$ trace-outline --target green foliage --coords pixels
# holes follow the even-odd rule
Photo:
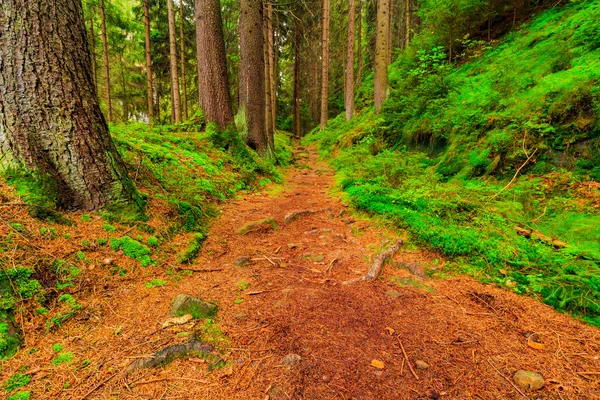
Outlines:
[[[53,314],[46,322],[46,330],[49,331],[59,327],[76,315],[82,307],[71,294],[62,294],[57,300],[57,310]],[[52,347],[55,352],[58,352],[62,350],[62,345],[58,344],[54,344]]]
[[[151,251],[148,247],[136,240],[128,236],[123,236],[120,238],[110,238],[110,248],[114,251],[122,250],[125,255],[131,258],[138,260],[142,266],[146,267],[150,265],[152,261],[150,257]]]
[[[31,392],[21,391],[11,395],[6,399],[9,400],[29,400],[31,397]]]
[[[240,291],[244,291],[248,289],[249,288],[251,284],[247,281],[244,279],[237,281],[236,284],[236,285]]]
[[[195,233],[188,247],[182,254],[178,256],[178,262],[183,264],[184,263],[189,263],[193,261],[198,255],[201,249],[203,243],[206,239],[205,235],[201,233]]]
[[[152,280],[146,283],[145,286],[148,290],[149,289],[157,287],[162,287],[168,284],[168,282],[160,279],[152,279]]]
[[[103,229],[109,232],[113,232],[116,231],[116,228],[113,226],[107,223],[106,223],[104,224],[103,225]]]
[[[8,379],[3,385],[4,391],[11,392],[30,383],[32,376],[23,374],[24,373],[17,372]]]
[[[158,247],[160,243],[158,239],[159,238],[157,238],[153,236],[149,236],[147,240],[148,244],[153,247]]]
[[[57,354],[57,355],[51,362],[52,365],[57,366],[61,364],[69,364],[73,361],[75,357],[73,353],[74,352],[64,352]]]

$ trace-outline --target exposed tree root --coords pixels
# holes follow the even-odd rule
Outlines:
[[[370,269],[364,277],[363,280],[373,280],[377,278],[381,272],[384,264],[387,259],[392,257],[399,249],[403,242],[402,240],[398,240],[391,246],[377,255]]]
[[[556,248],[567,248],[568,244],[564,242],[558,240],[547,236],[536,230],[531,229],[527,229],[516,226],[515,229],[517,234],[521,235],[527,238],[534,238],[546,243],[550,244]]]

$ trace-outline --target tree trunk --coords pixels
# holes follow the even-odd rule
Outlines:
[[[273,9],[272,2],[268,0],[267,9],[267,23],[268,45],[269,73],[269,78],[271,98],[271,124],[274,132],[276,128],[276,82],[275,69],[274,42],[273,19]]]
[[[227,65],[220,4],[220,0],[195,0],[195,7],[198,80],[199,102],[205,114],[207,121],[216,123],[220,129],[224,129],[233,122],[230,93],[229,89]]]
[[[104,0],[99,0],[100,13],[101,17],[101,33],[103,52],[103,57],[105,77],[105,98],[107,109],[107,118],[108,122],[112,122],[112,107],[110,87],[110,69],[109,65],[108,42],[107,37],[106,22]]]
[[[97,75],[96,60],[95,43],[94,20],[94,14],[90,9],[90,28],[88,44],[91,62],[93,83],[97,91]]]
[[[153,125],[154,120],[153,89],[152,65],[151,52],[150,28],[149,7],[149,0],[144,0],[144,15],[145,37],[145,47],[147,82],[147,96],[148,114],[149,124]]]
[[[348,0],[348,31],[347,54],[346,77],[346,90],[345,97],[346,119],[348,121],[353,117],[355,105],[354,102],[354,58],[355,36],[355,0]]]
[[[188,118],[187,93],[186,76],[186,67],[185,48],[184,25],[185,18],[184,11],[184,7],[183,0],[180,0],[180,40],[181,74],[181,89],[182,97],[181,101],[182,105],[182,114],[183,120],[187,120]]]
[[[453,27],[451,23],[449,26],[449,58],[448,63],[451,64],[453,59]]]
[[[58,207],[68,209],[77,208],[93,210],[112,202],[129,200],[137,197],[137,192],[128,177],[123,163],[109,134],[106,122],[101,112],[93,81],[81,0],[4,0],[0,17],[0,146],[0,169],[22,166],[42,172],[55,182]]]
[[[120,60],[121,66],[121,76],[123,91],[123,96],[122,100],[123,104],[123,122],[128,122],[129,118],[129,101],[127,91],[127,81],[125,75],[125,71],[126,67],[123,59],[123,55],[121,54]]]
[[[380,113],[387,94],[388,84],[388,76],[387,72],[388,66],[387,62],[388,58],[387,54],[388,50],[389,10],[389,0],[378,0],[377,13],[376,42],[374,76],[374,98],[375,114]]]
[[[411,0],[406,0],[405,7],[405,22],[406,26],[405,41],[405,46],[406,50],[408,48],[410,43],[411,23]]]
[[[323,0],[322,29],[322,65],[321,88],[321,107],[320,126],[322,130],[325,126],[328,119],[328,81],[329,59],[329,27],[330,19],[329,12],[330,14],[329,0]]]
[[[358,33],[357,42],[357,62],[358,60],[356,79],[356,88],[359,89],[361,85],[362,81],[363,61],[362,36],[362,0],[358,0],[357,13],[357,35]]]
[[[302,35],[301,26],[301,22],[296,20],[294,23],[295,27],[294,50],[294,86],[293,97],[294,101],[293,106],[293,133],[295,137],[300,138],[301,136],[301,115],[300,110],[301,100],[300,96],[301,90],[301,78],[300,74],[301,52],[301,41]]]
[[[390,0],[390,6],[388,16],[389,21],[388,22],[388,38],[387,59],[387,64],[390,65],[392,61],[392,50],[393,46],[392,42],[393,34],[392,36],[393,30],[393,19],[394,1]]]
[[[173,0],[167,0],[168,12],[169,41],[170,59],[171,96],[172,106],[172,123],[178,124],[181,123],[181,110],[179,86],[179,80],[177,68],[177,54],[176,31],[174,9],[174,5]]]
[[[271,107],[272,103],[271,94],[270,72],[269,46],[267,20],[265,20],[263,24],[263,42],[264,64],[265,96],[265,127],[268,137],[273,136],[272,115]]]
[[[238,112],[247,130],[246,143],[264,157],[271,156],[273,150],[265,126],[265,78],[263,36],[262,0],[241,0],[240,5],[240,67],[239,90],[239,108]]]

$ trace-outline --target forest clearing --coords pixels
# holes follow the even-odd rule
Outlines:
[[[3,0],[0,10],[0,392],[8,400],[65,399],[599,399],[600,392],[600,3],[590,0],[304,0],[296,2],[244,0]]]

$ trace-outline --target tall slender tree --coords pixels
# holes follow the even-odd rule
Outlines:
[[[92,74],[81,0],[3,0],[0,16],[0,144],[0,169],[22,166],[46,174],[55,182],[57,189],[57,204],[62,208],[97,209],[111,202],[129,200],[137,196],[135,188],[128,178],[125,167],[109,134],[107,124],[100,110]]]
[[[323,0],[322,19],[322,64],[321,107],[320,126],[322,130],[325,126],[328,119],[328,101],[329,59],[329,36],[330,14],[330,0]]]
[[[150,21],[149,10],[149,0],[144,0],[144,17],[145,39],[145,50],[146,66],[147,88],[148,119],[151,126],[154,122],[154,113],[153,90],[152,62],[151,51]]]
[[[241,0],[240,5],[240,66],[239,89],[239,108],[240,120],[245,123],[246,135],[246,143],[262,156],[270,156],[273,151],[272,141],[269,137],[266,127],[265,96],[265,73],[264,60],[262,0]]]
[[[170,61],[171,94],[172,108],[172,123],[181,123],[181,108],[180,99],[179,82],[177,62],[177,51],[176,34],[175,17],[173,0],[167,0],[168,14],[169,39]]]
[[[222,130],[232,123],[233,118],[229,88],[226,56],[221,15],[220,0],[195,0],[195,10],[198,80],[199,102],[209,122],[215,122]]]
[[[363,62],[363,46],[362,21],[363,15],[362,11],[363,9],[362,4],[363,0],[358,0],[357,11],[357,25],[356,29],[357,33],[357,68],[356,85],[357,89],[360,88],[362,82]]]
[[[188,105],[187,94],[186,71],[185,43],[184,29],[185,19],[184,8],[184,4],[183,0],[180,0],[180,51],[181,85],[181,94],[182,116],[184,120],[188,120]]]
[[[390,0],[378,0],[377,5],[376,49],[375,50],[374,83],[374,101],[375,113],[380,113],[387,94],[388,84],[388,50],[389,10]]]
[[[107,31],[106,24],[106,13],[104,0],[99,0],[99,5],[101,20],[101,37],[102,41],[103,57],[105,80],[105,98],[107,110],[107,118],[108,122],[112,122],[112,106],[111,95],[110,72],[109,60]]]
[[[293,135],[298,138],[301,137],[301,115],[300,111],[301,101],[301,77],[300,73],[301,57],[302,26],[301,20],[297,19],[294,22],[294,38],[293,42],[294,50],[294,69],[293,74],[294,78],[293,97],[292,119],[293,121]]]
[[[348,121],[353,117],[355,108],[354,97],[354,64],[355,60],[354,56],[355,44],[355,0],[348,0],[348,32],[347,53],[346,76],[345,106],[346,110],[346,120]]]
[[[274,132],[276,126],[276,86],[276,77],[275,73],[276,67],[274,51],[274,41],[273,18],[273,3],[269,0],[267,2],[267,33],[268,37],[267,42],[268,46],[269,74],[268,80],[270,85],[271,103],[271,123]]]

